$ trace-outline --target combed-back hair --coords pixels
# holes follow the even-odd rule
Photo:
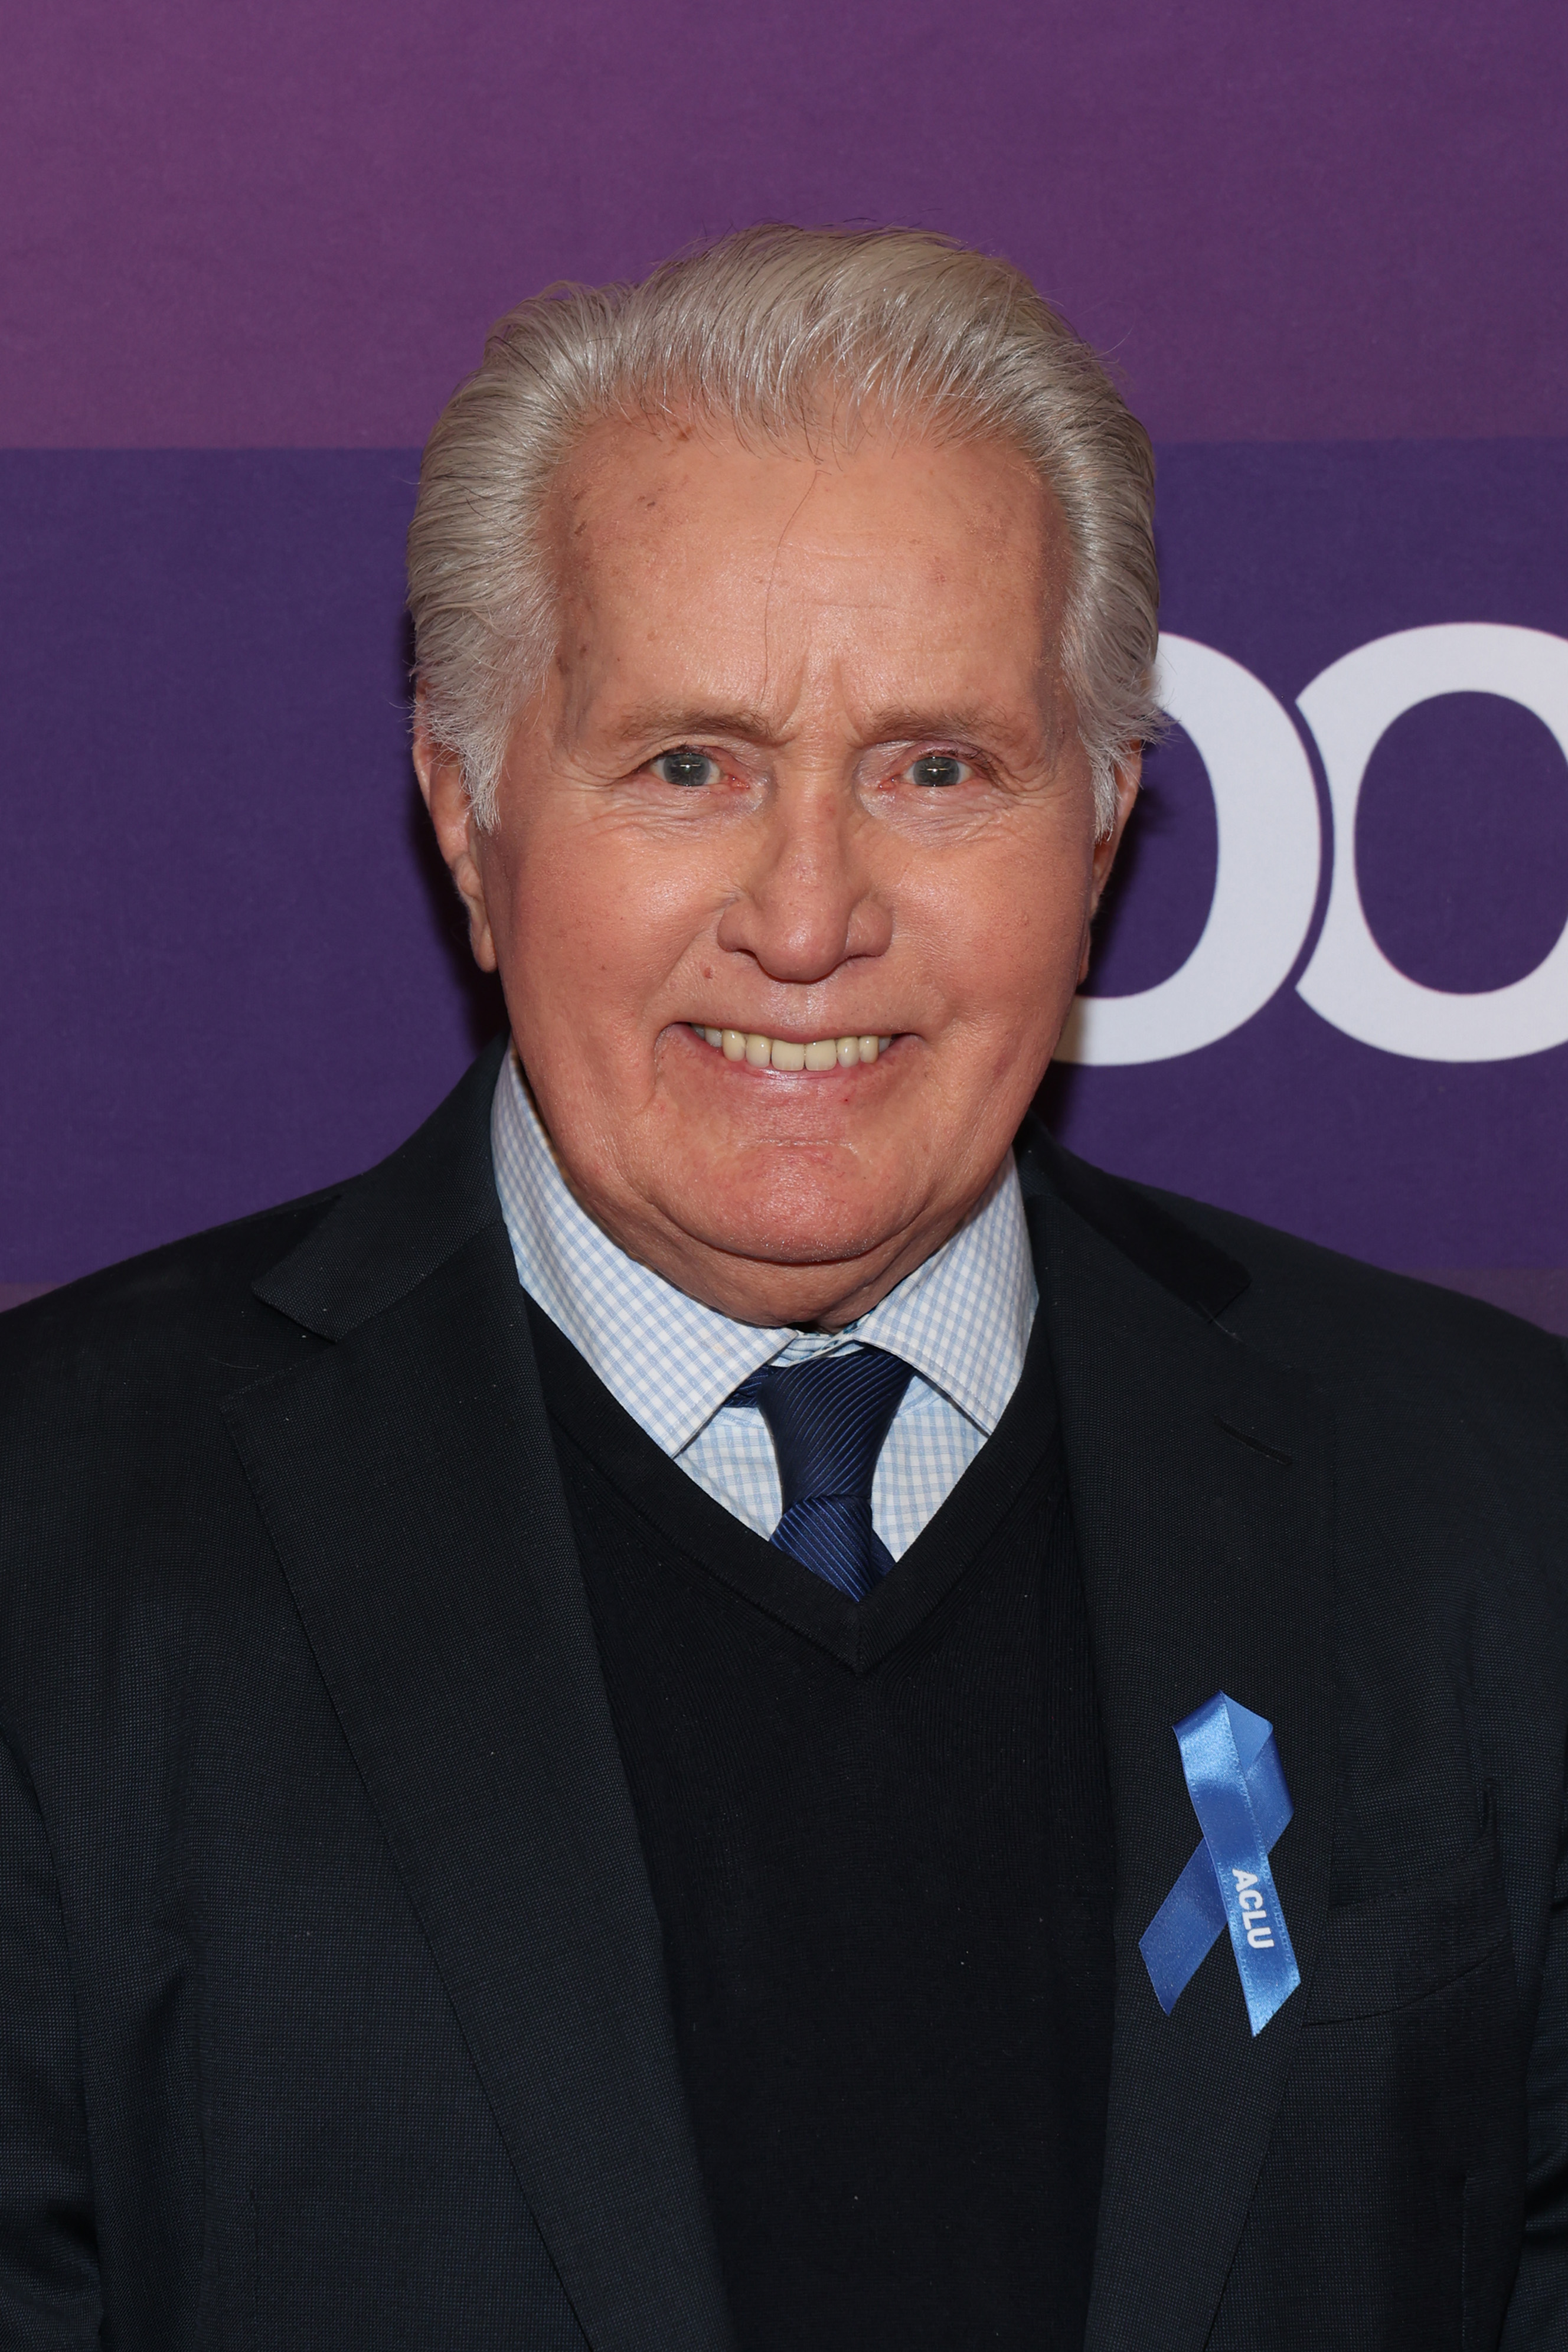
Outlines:
[[[542,681],[555,648],[555,586],[542,524],[551,485],[589,425],[613,417],[726,425],[752,443],[853,442],[866,429],[921,430],[956,440],[1004,440],[1036,467],[1059,504],[1073,552],[1060,650],[1104,829],[1113,816],[1116,771],[1131,747],[1155,735],[1158,583],[1152,536],[1153,466],[1150,442],[1096,355],[1012,265],[931,233],[900,229],[857,231],[766,225],[737,233],[662,265],[639,284],[555,285],[510,311],[490,331],[480,365],[447,404],[426,448],[408,547],[408,600],[416,631],[416,677],[429,740],[459,761],[479,824],[494,824],[496,791],[515,718]]]

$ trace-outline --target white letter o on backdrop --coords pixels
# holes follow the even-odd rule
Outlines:
[[[1056,1053],[1058,1060],[1098,1066],[1128,1066],[1173,1058],[1205,1046],[1240,1027],[1267,1003],[1289,975],[1307,933],[1315,903],[1321,856],[1320,813],[1311,767],[1290,717],[1260,681],[1230,657],[1194,641],[1166,635],[1159,645],[1163,708],[1187,732],[1205,763],[1214,798],[1218,842],[1217,868],[1210,912],[1197,944],[1177,971],[1154,987],[1122,997],[1076,997]]]
[[[1320,747],[1334,814],[1335,858],[1329,902],[1320,939],[1297,988],[1320,1016],[1359,1042],[1406,1058],[1458,1063],[1515,1058],[1568,1042],[1568,924],[1544,960],[1521,981],[1489,992],[1451,992],[1429,988],[1401,972],[1382,951],[1367,923],[1355,870],[1355,825],[1362,785],[1373,748],[1394,720],[1424,701],[1457,692],[1486,692],[1523,705],[1548,727],[1568,760],[1568,642],[1542,631],[1489,624],[1453,624],[1397,632],[1358,648],[1326,668],[1302,693],[1298,703]]]

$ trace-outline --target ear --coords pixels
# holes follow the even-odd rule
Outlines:
[[[430,736],[424,688],[420,688],[416,700],[413,749],[415,769],[442,856],[467,911],[471,950],[481,971],[495,971],[498,961],[487,902],[479,847],[479,835],[460,761]]]
[[[1089,917],[1090,921],[1098,910],[1140,788],[1142,758],[1142,745],[1130,745],[1116,770],[1115,809],[1110,827],[1097,839],[1092,858]],[[1087,976],[1089,965],[1089,925],[1087,921],[1079,975],[1079,985]]]

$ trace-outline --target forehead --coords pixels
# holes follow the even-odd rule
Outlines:
[[[1036,470],[1010,446],[997,441],[953,442],[921,434],[867,434],[851,448],[746,443],[724,426],[658,426],[614,420],[592,427],[564,466],[552,492],[548,526],[560,588],[568,604],[603,617],[628,602],[645,614],[668,604],[740,622],[762,594],[779,621],[781,597],[827,609],[841,602],[865,615],[930,617],[933,605],[979,622],[983,610],[1026,612],[1037,625],[1058,601],[1068,562],[1061,512]]]

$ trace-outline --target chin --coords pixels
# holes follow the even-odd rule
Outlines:
[[[676,1222],[705,1247],[768,1265],[839,1265],[865,1256],[903,1231],[908,1204],[897,1198],[876,1201],[847,1199],[840,1193],[813,1193],[808,1187],[794,1184],[773,1187],[773,1197],[761,1190],[731,1203],[716,1204],[711,1198],[683,1204]]]

